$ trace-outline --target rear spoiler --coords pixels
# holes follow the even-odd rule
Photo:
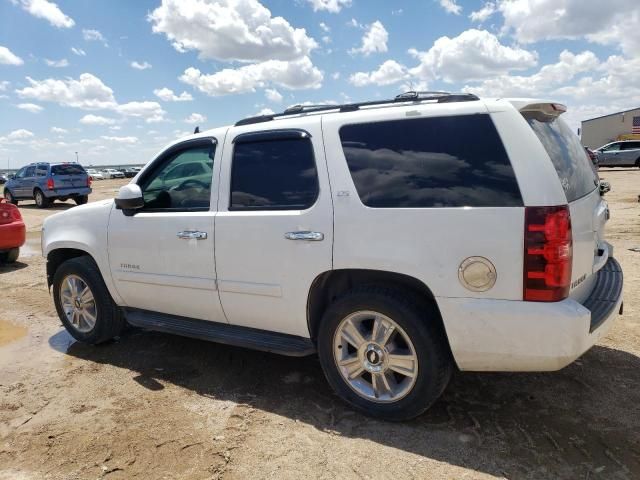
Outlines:
[[[543,103],[531,103],[523,106],[519,108],[519,111],[524,114],[525,113],[529,113],[538,116],[546,117],[549,120],[555,119],[567,111],[567,107],[565,105],[558,103],[549,103],[545,102]]]

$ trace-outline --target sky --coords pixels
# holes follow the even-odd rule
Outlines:
[[[341,103],[392,97],[406,90],[468,91],[484,97],[539,97],[567,104],[565,118],[575,131],[583,119],[640,106],[640,0],[287,0],[0,0],[0,171],[36,161],[73,161],[77,158],[85,165],[144,164],[153,158],[163,147],[199,126],[201,130],[229,124],[247,116],[284,110],[288,106],[307,103]]]

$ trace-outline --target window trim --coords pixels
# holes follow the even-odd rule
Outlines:
[[[320,196],[320,183],[318,166],[311,134],[305,130],[301,129],[279,129],[275,130],[267,130],[251,132],[237,135],[231,142],[234,146],[231,155],[231,163],[229,171],[229,193],[227,210],[233,212],[283,211],[306,211],[312,208],[317,203]],[[286,141],[288,140],[295,140],[308,141],[311,148],[311,155],[315,171],[316,195],[312,202],[304,208],[293,208],[290,206],[256,206],[234,207],[232,198],[233,192],[232,183],[235,164],[235,153],[236,145],[261,142],[280,141]],[[242,139],[238,142],[238,138]]]
[[[213,189],[215,166],[215,155],[218,142],[215,137],[201,137],[194,139],[189,139],[172,145],[158,155],[151,162],[148,167],[136,181],[135,184],[139,186],[144,195],[143,188],[147,186],[147,180],[168,164],[180,152],[201,146],[208,146],[210,149],[210,157],[214,162],[214,168],[212,172],[212,179],[210,193]],[[208,207],[172,208],[163,208],[165,209],[154,208],[146,209],[144,206],[136,211],[136,213],[164,213],[187,212],[206,212],[211,210],[211,200]]]

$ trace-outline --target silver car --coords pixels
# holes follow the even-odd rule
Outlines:
[[[640,167],[640,141],[635,141],[618,141],[607,144],[595,150],[597,157],[599,167],[612,167],[633,166]]]

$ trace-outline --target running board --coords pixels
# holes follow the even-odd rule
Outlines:
[[[299,357],[313,354],[316,350],[312,341],[308,338],[251,328],[183,317],[160,313],[134,309],[125,309],[125,316],[128,323],[136,327],[198,339],[285,355]]]

